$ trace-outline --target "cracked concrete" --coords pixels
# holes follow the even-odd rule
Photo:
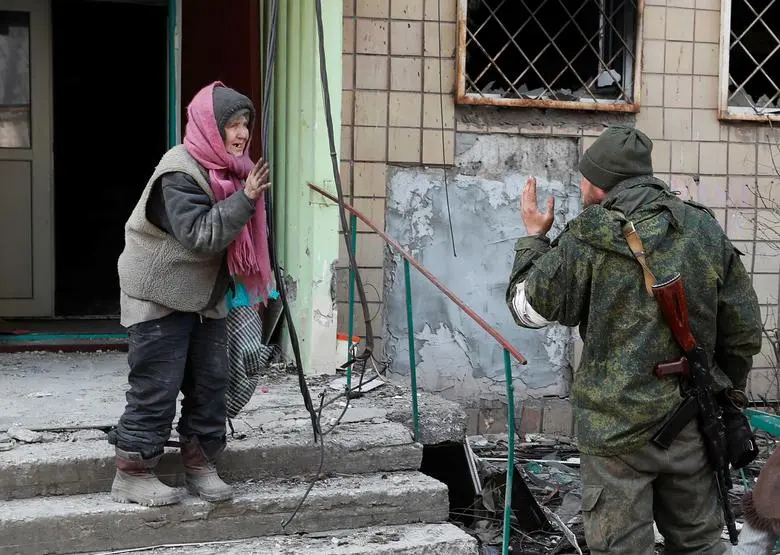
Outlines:
[[[239,438],[231,437],[219,465],[221,474],[237,488],[235,501],[212,505],[188,496],[183,505],[155,508],[114,503],[107,497],[114,472],[112,449],[105,440],[104,428],[113,425],[122,411],[127,368],[124,354],[30,354],[0,355],[0,375],[10,402],[1,422],[14,422],[34,431],[47,428],[51,443],[16,443],[10,451],[0,452],[0,554],[65,553],[129,548],[181,542],[195,542],[384,525],[406,525],[418,522],[444,523],[448,515],[447,486],[419,473],[423,447],[412,439],[411,397],[407,387],[389,383],[350,401],[341,424],[326,437],[323,473],[294,521],[284,530],[280,523],[290,516],[319,468],[320,446],[313,442],[311,424],[298,389],[297,376],[287,374],[262,376],[257,392],[234,423]],[[465,434],[465,412],[457,404],[423,392],[419,396],[422,442],[461,441]],[[376,550],[370,545],[356,544],[353,550],[332,552],[377,554],[395,552],[411,555],[444,552],[474,554],[472,541],[464,551],[449,551],[457,538],[446,534],[440,542],[434,534],[415,535],[412,529],[408,538],[425,540],[421,546],[399,540],[398,551]],[[307,379],[316,407],[320,393],[335,402],[323,410],[323,423],[328,423],[344,411],[346,400],[329,386],[333,376],[320,376]],[[178,488],[183,483],[178,450],[170,448],[156,470],[161,479]]]
[[[301,536],[274,536],[252,539],[158,548],[136,551],[136,553],[153,553],[159,555],[243,555],[248,553],[282,555],[299,555],[303,553],[315,553],[322,555],[473,555],[478,552],[476,540],[455,526],[448,524],[412,524],[403,526],[379,526],[358,530],[340,530],[312,533]]]
[[[388,474],[360,475],[330,478],[317,483],[296,517],[286,529],[280,525],[292,513],[307,486],[307,482],[290,480],[266,480],[240,486],[232,503],[213,504],[189,497],[180,505],[152,508],[115,503],[105,494],[41,498],[6,502],[0,518],[0,554],[68,553],[164,544],[330,530],[345,527],[358,528],[379,524],[387,525],[420,522],[445,522],[449,514],[446,485],[417,472],[399,472]]]
[[[556,198],[557,219],[551,237],[561,231],[564,222],[580,212],[578,177],[574,170],[580,153],[576,138],[533,138],[504,134],[457,134],[455,170],[447,170],[449,203],[458,257],[453,256],[443,170],[430,168],[395,168],[389,177],[386,222],[387,231],[412,253],[446,285],[509,340],[528,358],[528,365],[513,364],[516,393],[520,398],[567,394],[572,362],[572,331],[559,326],[544,330],[524,330],[514,325],[504,301],[506,282],[512,264],[514,239],[526,234],[519,213],[519,196],[528,175],[536,175],[542,204],[549,194]],[[421,275],[412,271],[415,356],[419,386],[470,407],[505,397],[503,349]],[[410,370],[403,268],[400,257],[390,254],[385,260],[385,354],[391,361],[392,371],[406,380]]]
[[[108,491],[115,473],[113,448],[105,441],[74,442],[60,441],[47,444],[17,445],[12,451],[0,453],[0,501],[48,495],[70,495]],[[218,465],[223,478],[233,481],[252,479],[265,479],[281,476],[310,476],[318,469],[321,454],[319,444],[314,444],[305,419],[301,419],[293,425],[283,426],[278,417],[266,419],[272,425],[265,425],[263,431],[246,429],[247,437],[242,439],[229,438],[228,447]],[[368,420],[352,414],[354,421],[341,424],[326,439],[323,475],[407,470],[416,470],[421,466],[422,446],[412,443],[411,433],[401,425],[373,417]],[[178,450],[169,449],[155,471],[165,483],[175,486],[183,485],[184,481]],[[254,418],[247,416],[248,420],[256,422]]]
[[[50,353],[0,354],[0,373],[5,395],[4,409],[0,417],[0,433],[14,424],[33,430],[95,430],[113,427],[124,410],[127,369],[126,355],[121,353],[62,354]],[[296,375],[262,375],[256,393],[234,423],[237,432],[251,435],[252,431],[264,430],[278,434],[312,434],[309,416],[304,409]],[[350,401],[350,407],[343,420],[345,424],[360,422],[395,422],[403,424],[411,431],[411,395],[407,383],[386,385]],[[459,405],[435,395],[422,393],[419,398],[424,443],[439,443],[452,440],[460,441],[465,435],[465,412]],[[327,387],[333,376],[312,376],[307,379],[315,405],[319,394],[325,390],[328,399],[339,393]],[[323,423],[341,413],[344,402],[342,398],[323,412]],[[83,432],[97,437],[99,432]],[[71,432],[65,440],[73,439]]]
[[[0,355],[0,375],[5,396],[3,410],[0,414],[0,434],[15,424],[34,430],[68,430],[108,428],[116,424],[125,407],[124,391],[127,387],[127,355],[122,353],[25,353]],[[310,428],[309,417],[304,408],[296,375],[261,375],[257,391],[235,423],[238,432],[269,425],[278,431]],[[389,384],[352,401],[343,422],[354,422],[376,418],[404,423],[407,419],[405,412],[411,415],[408,380],[398,385]],[[459,405],[433,395],[421,395],[421,402],[426,404],[429,414],[423,416],[423,428],[430,427],[428,434],[432,443],[440,443],[453,437],[464,438],[465,425],[461,426],[463,411]],[[339,393],[326,387],[334,376],[312,376],[307,378],[313,400],[321,391],[327,391],[327,399]],[[324,422],[341,412],[343,399],[325,411]],[[453,422],[452,430],[437,422]],[[269,388],[266,393],[261,392],[263,387]],[[251,414],[252,419],[241,420]]]

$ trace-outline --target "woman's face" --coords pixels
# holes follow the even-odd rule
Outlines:
[[[247,116],[243,114],[238,114],[230,119],[225,126],[225,138],[224,142],[226,150],[230,154],[238,157],[243,155],[249,138],[249,131],[248,126],[249,120]]]

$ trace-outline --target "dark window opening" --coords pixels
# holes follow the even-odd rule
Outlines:
[[[729,61],[728,66],[728,108],[743,108],[746,113],[769,114],[780,114],[780,0],[733,0],[731,8]]]
[[[521,98],[525,99],[607,103],[632,103],[638,12],[635,0],[588,0],[580,2],[569,2],[565,0],[468,0],[465,58],[466,94],[496,99]]]

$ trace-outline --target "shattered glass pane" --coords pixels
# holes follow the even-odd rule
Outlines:
[[[467,25],[465,57],[466,93],[495,98],[518,98],[580,102],[631,103],[636,43],[637,6],[635,0],[587,0],[575,3],[564,0],[469,0],[467,6]]]

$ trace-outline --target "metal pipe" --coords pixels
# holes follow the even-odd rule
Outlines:
[[[344,201],[342,204],[345,210],[355,215],[374,232],[382,238],[386,243],[406,260],[473,320],[492,337],[521,364],[528,363],[525,358],[511,343],[492,327],[470,307],[443,284],[428,270],[421,264],[394,239],[378,228],[376,224],[367,217],[360,211]],[[339,204],[339,200],[327,191],[314,184],[309,183],[310,188],[335,203]]]

